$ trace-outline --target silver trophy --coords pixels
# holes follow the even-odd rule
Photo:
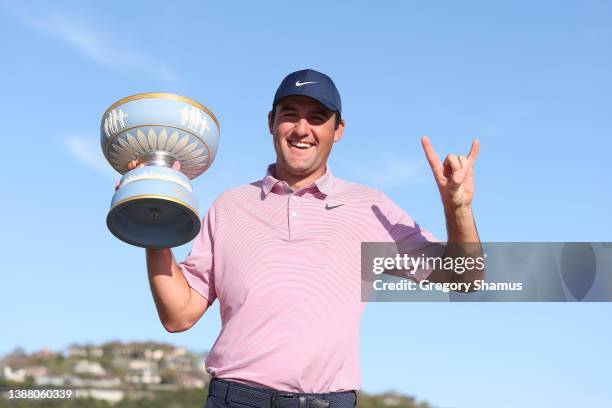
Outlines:
[[[109,163],[123,176],[113,197],[107,219],[107,227],[120,240],[136,246],[148,248],[170,248],[189,242],[198,234],[201,224],[197,203],[190,180],[200,175],[210,167],[216,155],[220,132],[219,124],[213,113],[201,104],[187,97],[168,93],[144,93],[127,97],[112,104],[103,115],[100,128],[102,150]],[[134,159],[145,165],[128,171],[127,165]]]

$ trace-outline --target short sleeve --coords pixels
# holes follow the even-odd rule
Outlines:
[[[438,239],[434,234],[427,230],[422,228],[402,209],[394,202],[385,195],[381,193],[382,197],[380,203],[380,207],[382,215],[382,221],[386,230],[385,242],[396,242],[397,253],[402,254],[407,254],[412,257],[417,258],[419,257],[424,258],[430,257],[434,258],[442,256],[446,247],[445,243]],[[418,268],[412,277],[417,281],[421,281],[427,278],[433,269],[423,268]]]
[[[202,223],[200,231],[193,242],[191,251],[185,260],[179,263],[179,265],[190,287],[192,288],[206,299],[209,305],[213,303],[216,298],[216,294],[214,286],[214,261],[213,257],[214,249],[215,221],[215,208],[213,203],[207,213]]]

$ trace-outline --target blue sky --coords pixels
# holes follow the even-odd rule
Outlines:
[[[30,351],[46,346],[58,349],[72,342],[157,339],[204,351],[212,345],[220,326],[217,304],[191,331],[172,335],[165,333],[157,318],[147,283],[143,250],[121,243],[106,230],[105,219],[117,175],[104,160],[98,143],[99,116],[113,101],[138,92],[165,91],[187,95],[207,105],[221,121],[221,144],[214,165],[194,182],[202,212],[225,189],[260,178],[275,156],[266,125],[266,115],[278,83],[288,72],[309,67],[328,73],[340,89],[347,126],[344,138],[334,147],[329,165],[337,176],[382,189],[423,226],[444,239],[445,229],[441,203],[418,139],[427,133],[439,155],[467,152],[472,138],[480,139],[482,147],[476,166],[475,216],[483,241],[611,241],[612,220],[609,169],[612,93],[612,5],[611,1],[471,2],[278,2],[2,2],[0,7],[3,153],[1,177],[5,192],[0,207],[2,261],[0,353],[22,345]],[[611,402],[612,325],[610,304],[497,304],[389,303],[368,305],[362,321],[362,375],[364,391],[395,389],[444,408],[609,406]],[[190,245],[175,249],[177,260],[185,257]]]

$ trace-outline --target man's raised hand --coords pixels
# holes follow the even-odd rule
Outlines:
[[[454,154],[447,155],[443,163],[441,162],[434,150],[427,136],[423,136],[421,140],[426,157],[429,163],[440,192],[445,211],[454,211],[462,209],[470,209],[474,191],[473,167],[480,148],[480,144],[478,140],[474,139],[468,156],[457,156]]]

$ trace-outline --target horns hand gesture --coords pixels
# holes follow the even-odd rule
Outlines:
[[[431,167],[432,171],[440,192],[444,207],[446,211],[454,211],[464,208],[470,208],[474,192],[474,183],[473,174],[474,164],[480,148],[480,144],[478,140],[473,140],[469,156],[457,156],[454,154],[447,155],[443,163],[441,162],[434,150],[427,136],[423,136],[421,140],[426,157]]]

